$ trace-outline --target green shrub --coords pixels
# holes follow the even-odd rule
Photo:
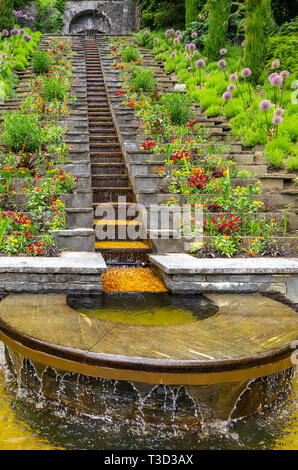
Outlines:
[[[226,37],[231,6],[232,4],[232,0],[208,0],[207,4],[208,14],[208,34],[206,39],[205,50],[205,54],[209,60],[216,60],[219,56],[219,52],[221,48],[223,48],[226,42]]]
[[[137,92],[141,91],[145,92],[149,92],[153,90],[156,86],[157,82],[153,75],[153,69],[151,68],[146,69],[142,68],[139,68],[137,74],[133,77],[131,81],[132,85]]]
[[[41,92],[44,99],[49,102],[54,100],[63,101],[66,95],[66,90],[62,83],[58,80],[51,78],[47,78],[43,83]]]
[[[160,101],[165,107],[169,113],[171,121],[174,124],[181,125],[185,124],[188,120],[190,116],[190,99],[185,94],[177,92],[179,93],[175,93],[165,94]]]
[[[40,148],[44,133],[43,128],[39,125],[37,114],[33,113],[26,114],[20,110],[13,113],[5,113],[3,126],[4,132],[2,138],[4,143],[11,149],[17,152],[22,151],[33,152]]]
[[[34,72],[39,74],[43,74],[47,73],[50,67],[50,58],[48,54],[44,51],[38,51],[34,54],[33,59],[33,68]]]
[[[271,165],[279,167],[286,158],[291,153],[292,145],[288,135],[278,135],[273,139],[265,146],[264,153],[267,160]]]
[[[271,64],[274,59],[278,58],[280,61],[282,70],[286,69],[290,71],[292,76],[298,77],[298,41],[297,34],[281,35],[283,34],[275,34],[270,37],[268,43],[267,66],[269,70],[271,65]]]
[[[219,105],[211,105],[205,110],[206,114],[212,117],[217,116],[221,114],[221,109]]]
[[[136,61],[139,57],[140,56],[139,51],[138,49],[131,46],[127,46],[129,47],[124,48],[122,52],[122,57],[124,62],[132,62]]]
[[[288,171],[298,171],[298,155],[295,156],[290,158],[285,161],[285,166]]]

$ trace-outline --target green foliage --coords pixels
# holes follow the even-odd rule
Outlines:
[[[56,0],[54,6],[58,9],[60,13],[64,13],[66,2],[68,0]]]
[[[290,71],[296,78],[298,75],[298,43],[297,34],[291,33],[293,34],[286,35],[280,33],[270,36],[268,43],[267,65],[268,70],[273,60],[277,58],[280,60],[282,70],[286,69]]]
[[[187,28],[189,26],[191,22],[195,21],[197,19],[198,11],[198,5],[197,0],[185,0],[185,24]]]
[[[49,102],[54,100],[63,101],[66,95],[66,90],[62,83],[58,80],[53,78],[47,78],[44,82],[42,86],[42,95],[45,100]]]
[[[46,51],[38,51],[34,54],[32,63],[34,72],[39,74],[43,74],[47,73],[50,67],[50,58]]]
[[[122,50],[122,57],[124,62],[133,62],[137,60],[139,58],[140,54],[138,49],[133,47],[134,46],[128,46]]]
[[[228,28],[228,24],[232,0],[208,0],[207,4],[208,14],[208,35],[206,39],[205,50],[205,55],[211,60],[216,60],[219,56],[219,50],[225,45],[226,41],[226,36]]]
[[[287,134],[279,135],[273,139],[265,146],[264,153],[268,162],[273,166],[280,167],[282,163],[286,156],[290,154],[292,146],[291,142]]]
[[[252,76],[251,77],[254,83],[257,83],[264,67],[264,56],[266,58],[268,37],[274,28],[275,26],[270,5],[271,0],[246,0],[246,5],[245,40],[246,40],[244,61],[246,67],[250,68],[252,72]]]
[[[60,12],[56,7],[55,9],[56,0],[36,0],[35,2],[37,10],[37,14],[35,20],[35,25],[37,29],[43,32],[47,33],[54,32],[58,32],[63,24],[63,20]]]
[[[144,0],[143,4],[142,23],[142,27],[149,27],[157,29],[161,29],[167,27],[180,28],[184,27],[185,21],[185,0]]]
[[[169,114],[172,124],[181,125],[185,124],[188,120],[190,116],[190,99],[185,94],[177,92],[179,93],[174,93],[166,94],[162,97],[161,102],[167,110]]]
[[[0,31],[4,30],[2,29],[7,29],[8,31],[12,29],[14,25],[13,4],[13,0],[1,0],[0,3]]]
[[[198,49],[202,49],[203,48],[208,31],[208,20],[209,19],[205,18],[200,20],[191,22],[186,28],[186,29],[182,34],[184,44],[192,42],[193,43],[195,43]],[[198,33],[196,38],[191,38],[191,34],[194,32]]]
[[[2,137],[5,144],[7,144],[9,148],[17,152],[22,151],[33,152],[40,148],[42,142],[43,130],[38,123],[38,115],[34,113],[27,114],[17,110],[15,113],[5,113],[4,118],[4,123],[3,125],[4,133]]]
[[[283,23],[288,22],[293,18],[293,14],[296,10],[297,13],[297,1],[295,0],[271,0],[271,3],[273,15],[275,20],[278,25],[282,25]]]
[[[151,68],[146,69],[142,68],[139,68],[137,74],[133,77],[131,81],[132,85],[137,92],[139,91],[148,92],[152,91],[156,86],[157,82],[153,74],[153,69]]]

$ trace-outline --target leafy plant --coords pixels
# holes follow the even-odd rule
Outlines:
[[[169,113],[170,119],[173,124],[181,125],[186,123],[189,119],[190,115],[190,99],[186,95],[182,93],[177,92],[175,93],[165,94],[160,101],[165,107]]]
[[[34,72],[39,74],[43,74],[47,73],[50,67],[50,63],[51,63],[49,54],[45,51],[38,51],[34,54],[32,63]]]
[[[137,73],[131,81],[132,85],[137,92],[141,91],[146,92],[151,92],[156,86],[157,82],[153,75],[153,69],[151,68],[146,69],[144,68],[139,68]]]

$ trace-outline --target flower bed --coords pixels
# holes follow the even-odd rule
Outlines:
[[[288,65],[286,57],[277,58],[269,64],[264,60],[264,71],[261,85],[253,86],[251,79],[252,71],[243,65],[245,42],[241,46],[231,45],[218,51],[218,61],[212,61],[202,55],[200,48],[201,41],[196,32],[192,42],[187,42],[188,36],[170,28],[166,33],[143,31],[137,34],[136,38],[139,43],[151,49],[156,61],[164,61],[166,72],[175,73],[180,83],[186,84],[188,96],[194,101],[198,102],[207,115],[212,116],[224,115],[230,119],[231,129],[233,138],[239,139],[246,146],[264,145],[264,154],[269,164],[273,167],[284,167],[292,172],[298,169],[297,145],[297,128],[296,124],[298,117],[296,102],[297,70],[296,65],[291,71],[283,69]]]
[[[155,173],[164,176],[164,183],[160,191],[172,195],[166,203],[170,205],[180,204],[175,195],[183,196],[185,202],[191,206],[193,212],[198,209],[204,212],[204,226],[195,227],[195,218],[191,217],[187,228],[194,234],[203,232],[206,238],[204,243],[191,248],[192,252],[202,256],[211,255],[235,256],[239,254],[249,256],[260,254],[276,255],[285,253],[279,242],[273,243],[274,238],[286,237],[287,227],[287,211],[277,216],[271,210],[270,204],[260,200],[262,193],[261,185],[252,173],[237,169],[235,162],[225,159],[229,149],[226,145],[213,142],[207,135],[206,130],[193,114],[188,97],[177,93],[161,94],[148,82],[139,53],[135,52],[134,56],[128,61],[126,53],[127,49],[132,47],[128,39],[111,39],[111,53],[115,61],[113,68],[119,71],[122,88],[115,93],[127,108],[132,108],[140,123],[138,133],[144,136],[144,141],[139,149],[164,156],[164,161]],[[135,77],[138,77],[137,88],[135,86]],[[181,231],[185,231],[185,226],[181,226]],[[150,71],[152,80],[156,80]]]
[[[79,180],[64,170],[64,163],[68,160],[67,156],[70,148],[63,140],[68,127],[58,122],[70,112],[70,107],[76,99],[71,90],[72,83],[72,70],[71,61],[72,51],[71,40],[53,39],[47,42],[48,49],[46,53],[48,67],[32,79],[29,94],[14,113],[5,113],[2,125],[0,164],[0,252],[9,255],[25,254],[36,256],[56,256],[57,252],[53,238],[49,232],[66,228],[65,205],[59,197],[73,192]]]

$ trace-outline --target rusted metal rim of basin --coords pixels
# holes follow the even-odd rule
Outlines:
[[[0,322],[0,339],[10,348],[29,359],[54,368],[100,378],[131,381],[156,384],[183,385],[203,385],[219,383],[234,382],[253,379],[281,371],[293,366],[290,357],[292,350],[290,345],[258,355],[237,359],[214,361],[190,361],[164,360],[93,353],[86,351],[77,350],[47,343],[20,333],[13,329],[5,328]]]

